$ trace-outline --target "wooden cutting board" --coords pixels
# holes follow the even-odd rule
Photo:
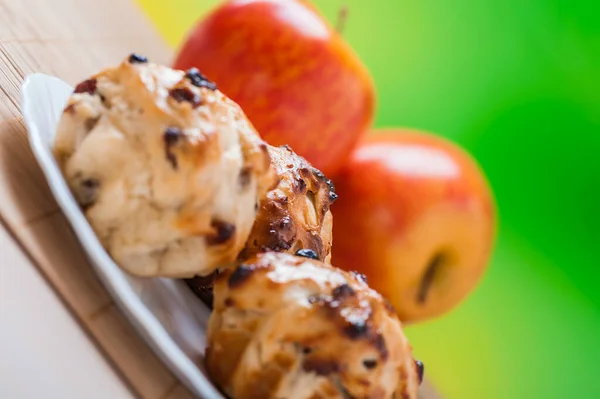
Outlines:
[[[155,62],[170,63],[172,53],[136,5],[126,0],[1,0],[0,5],[0,220],[27,253],[31,261],[50,283],[83,328],[87,332],[136,396],[154,399],[183,399],[193,397],[144,343],[117,308],[94,274],[81,248],[54,200],[30,149],[19,108],[21,83],[27,74],[37,72],[51,74],[73,84],[105,67],[119,62],[132,52],[143,54]],[[433,399],[437,397],[427,384],[423,385],[422,399]]]

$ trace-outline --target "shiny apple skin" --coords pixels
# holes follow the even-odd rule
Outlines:
[[[370,285],[389,299],[403,322],[412,323],[440,316],[454,307],[472,291],[483,275],[491,255],[496,233],[496,208],[490,188],[482,171],[472,157],[459,147],[442,138],[421,132],[406,130],[386,130],[367,137],[359,143],[338,176],[334,180],[339,198],[332,208],[334,219],[332,264],[350,271],[356,270],[367,275]]]
[[[265,140],[274,145],[290,145],[293,149],[326,174],[333,174],[338,170],[358,140],[371,126],[375,105],[374,85],[368,71],[351,48],[308,2],[297,0],[235,0],[224,3],[196,25],[180,50],[173,67],[181,69],[196,67],[218,85],[219,89],[239,104]]]

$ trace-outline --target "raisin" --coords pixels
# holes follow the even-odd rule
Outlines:
[[[367,359],[362,361],[365,368],[370,369],[372,369],[376,367],[377,365],[377,360],[373,359]]]
[[[231,298],[229,297],[225,299],[224,303],[226,307],[231,307],[235,305],[235,301]]]
[[[164,138],[166,145],[172,146],[172,145],[176,144],[179,139],[182,135],[182,130],[176,127],[170,127],[165,130],[164,134]]]
[[[388,352],[386,343],[384,338],[382,334],[380,333],[376,333],[375,335],[370,338],[371,343],[379,353],[382,359],[386,360],[388,356]]]
[[[255,268],[251,266],[243,265],[243,264],[236,268],[230,276],[228,280],[228,285],[231,289],[239,286],[245,282],[252,274],[255,270]]]
[[[313,168],[313,173],[315,177],[319,180],[323,181],[327,180],[325,176],[319,169],[315,168]]]
[[[297,178],[296,180],[296,184],[293,187],[297,193],[303,193],[306,189],[307,186],[305,181],[301,178]]]
[[[165,145],[165,157],[171,164],[174,169],[178,169],[178,164],[176,156],[171,152],[172,148],[179,140],[183,133],[180,128],[174,127],[168,127],[164,132],[163,138]]]
[[[337,300],[338,299],[340,299],[344,297],[353,296],[355,293],[354,289],[347,284],[342,284],[334,289],[332,293],[333,298]]]
[[[345,334],[351,339],[355,340],[365,336],[367,336],[369,329],[368,325],[363,321],[354,321],[349,323],[347,327],[344,330]]]
[[[148,61],[147,57],[134,53],[133,53],[129,56],[128,61],[131,63],[147,63]]]
[[[203,87],[207,88],[211,90],[216,90],[217,88],[216,83],[212,82],[205,76],[196,68],[190,68],[186,73],[185,77],[190,80],[192,84],[198,87]]]
[[[424,365],[421,361],[417,360],[415,360],[415,364],[417,368],[417,372],[419,377],[419,380],[420,384],[423,380],[424,374]]]
[[[201,105],[202,101],[201,97],[186,87],[181,88],[174,88],[169,91],[169,95],[173,98],[178,102],[188,102],[195,108]]]
[[[207,238],[207,243],[210,245],[217,245],[222,244],[228,241],[235,233],[236,228],[234,224],[217,220],[212,220],[211,226],[216,230],[216,234],[212,235]]]
[[[328,186],[330,190],[330,191],[335,192],[335,186],[334,182],[330,179],[326,179],[326,183]]]
[[[303,257],[311,259],[319,260],[319,256],[318,255],[314,250],[310,249],[300,249],[294,254],[297,256]]]
[[[76,193],[79,204],[84,208],[91,206],[96,200],[98,190],[100,186],[100,180],[93,178],[88,178],[83,180],[82,180]]]
[[[96,93],[97,87],[97,80],[95,79],[90,79],[80,83],[75,87],[74,92],[75,93],[87,93],[92,95]]]

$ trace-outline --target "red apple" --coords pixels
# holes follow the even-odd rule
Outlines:
[[[332,174],[338,170],[360,137],[371,126],[375,103],[374,87],[369,73],[350,47],[306,0],[232,0],[224,3],[196,26],[181,49],[174,66],[179,69],[195,67],[218,85],[219,89],[239,104],[265,140],[274,145],[287,144],[326,174]]]
[[[338,176],[334,179],[339,198],[332,208],[334,218],[333,253],[332,261],[336,266],[365,273],[371,286],[389,299],[404,322],[415,322],[443,314],[459,303],[475,286],[482,276],[491,253],[495,235],[496,218],[494,201],[485,177],[474,159],[457,146],[444,139],[428,134],[405,130],[394,130],[367,137],[356,147]]]

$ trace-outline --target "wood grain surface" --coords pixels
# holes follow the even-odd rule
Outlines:
[[[169,63],[172,54],[135,4],[125,0],[1,0],[0,5],[0,220],[27,252],[31,260],[50,283],[84,329],[92,338],[136,396],[154,399],[184,399],[193,397],[137,335],[133,328],[119,311],[94,274],[77,240],[52,197],[41,172],[31,152],[19,108],[21,83],[27,74],[37,72],[51,74],[73,84],[105,67],[119,62],[132,52],[137,52],[148,56],[152,61]],[[433,399],[438,396],[424,383],[422,398]]]
[[[103,353],[111,362],[136,396],[147,398],[192,398],[191,394],[184,388],[139,337],[124,316],[118,311],[94,274],[75,237],[53,199],[40,170],[30,150],[19,108],[21,83],[27,74],[37,72],[51,74],[73,84],[105,67],[119,62],[133,51],[141,53],[158,62],[170,62],[171,52],[134,3],[117,0],[62,0],[44,1],[22,0],[2,0],[0,4],[0,217],[26,250],[43,275],[47,278],[86,331],[90,334]]]

